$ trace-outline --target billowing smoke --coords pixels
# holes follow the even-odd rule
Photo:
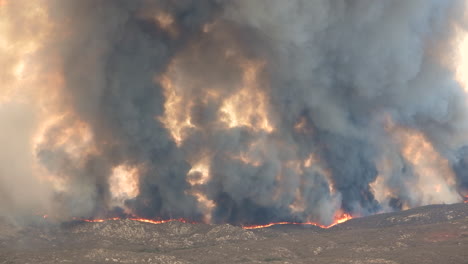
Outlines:
[[[357,0],[318,1],[248,0],[230,1],[214,0],[132,0],[89,0],[71,1],[49,0],[0,0],[0,121],[4,126],[0,138],[5,153],[0,156],[0,195],[3,215],[19,209],[43,212],[63,218],[132,215],[148,218],[178,218],[217,223],[251,224],[278,221],[311,221],[329,224],[344,213],[358,216],[430,204],[459,202],[468,191],[468,107],[468,59],[464,62],[466,26],[465,1],[449,0],[379,1]]]

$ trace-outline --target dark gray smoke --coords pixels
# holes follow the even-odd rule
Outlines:
[[[425,204],[457,202],[468,188],[467,159],[467,95],[455,76],[454,41],[458,37],[456,28],[465,28],[463,1],[451,0],[375,1],[359,0],[318,1],[246,0],[232,1],[210,0],[151,1],[139,0],[91,0],[69,1],[43,0],[48,22],[48,34],[36,55],[41,72],[60,74],[62,84],[53,112],[61,118],[46,128],[42,141],[33,148],[37,161],[58,183],[50,210],[65,217],[101,217],[126,214],[149,218],[188,218],[192,220],[246,224],[280,221],[316,221],[327,225],[342,212],[360,216],[388,210],[398,210]],[[116,204],[112,176],[118,166],[137,169],[138,195],[128,197]]]

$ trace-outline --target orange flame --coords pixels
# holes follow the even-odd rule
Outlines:
[[[192,223],[193,225],[193,222],[191,222],[185,219],[181,218],[175,219],[159,220],[155,220],[140,218],[129,218],[129,220],[141,222],[153,224],[162,224],[170,222],[175,222],[188,223]]]
[[[103,219],[85,219],[82,221],[93,223],[103,222],[107,220]]]
[[[345,222],[353,218],[351,215],[345,213],[340,217],[336,219],[335,219],[333,223],[329,225],[322,225],[318,223],[312,222],[302,222],[304,223],[298,222],[278,222],[261,225],[243,226],[243,229],[251,230],[252,229],[258,229],[265,228],[278,225],[302,225],[307,226],[305,225],[315,226],[326,229],[330,228],[334,226]]]
[[[96,219],[78,219],[74,218],[74,220],[85,221],[83,222],[92,223],[101,223],[109,221],[114,221],[127,219],[132,221],[136,221],[145,223],[156,224],[162,224],[172,222],[190,223],[195,224],[195,223],[182,218],[174,219],[159,220],[142,218],[138,218],[134,217],[130,218],[126,218],[112,217],[114,218]]]
[[[172,222],[188,223],[193,224],[197,224],[197,222],[193,222],[183,218],[171,219],[165,219],[161,220],[132,217],[127,218],[113,217],[114,218],[92,219],[87,219],[73,218],[73,220],[81,221],[89,223],[101,223],[109,221],[126,220],[136,221],[139,222],[153,224],[162,224]],[[329,225],[322,225],[318,223],[312,222],[278,222],[261,225],[242,226],[242,228],[248,230],[265,228],[277,225],[310,225],[319,227],[327,229],[339,224],[343,223],[353,218],[350,214],[343,213],[340,217],[335,219],[333,223]],[[46,219],[48,218],[48,215],[44,215],[43,218]]]

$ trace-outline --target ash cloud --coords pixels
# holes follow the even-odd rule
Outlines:
[[[340,212],[357,216],[433,203],[452,203],[460,200],[459,192],[466,187],[465,160],[467,97],[462,87],[457,83],[452,62],[446,63],[453,52],[454,25],[464,28],[466,21],[460,12],[462,1],[265,1],[184,0],[180,1],[51,1],[43,1],[50,31],[37,53],[43,72],[58,72],[62,77],[54,114],[61,116],[44,131],[42,140],[34,149],[35,158],[58,183],[50,208],[64,217],[100,217],[129,214],[150,218],[188,218],[195,221],[227,222],[237,224],[250,224],[277,221],[316,221],[329,225]],[[137,168],[139,192],[120,205],[113,204],[109,178],[117,166]],[[411,146],[412,138],[422,141],[424,153]],[[413,155],[431,156],[421,163]],[[433,161],[439,162],[444,169],[430,167]],[[437,193],[427,188],[440,188]]]

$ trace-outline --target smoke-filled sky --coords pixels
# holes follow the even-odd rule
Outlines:
[[[329,224],[344,214],[360,216],[430,204],[460,202],[468,192],[468,40],[467,2],[460,0],[335,0],[239,0],[235,1],[221,0],[0,0],[0,146],[0,215],[12,217],[35,214],[48,214],[60,219],[105,217],[118,215],[151,218],[182,218],[211,223],[254,224],[278,221],[310,221]]]

